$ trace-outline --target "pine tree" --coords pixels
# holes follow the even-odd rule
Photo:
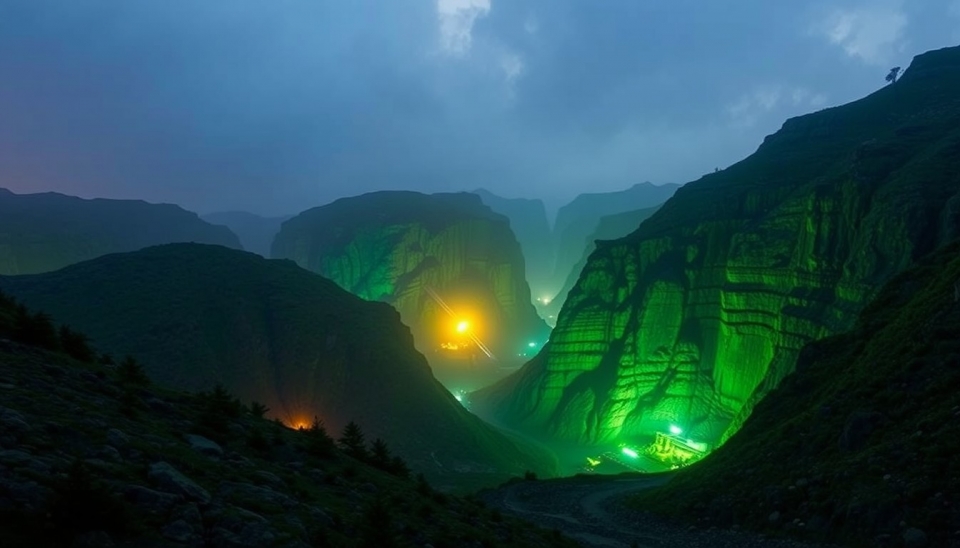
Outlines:
[[[96,354],[88,344],[88,338],[82,333],[72,330],[69,326],[63,325],[59,331],[59,336],[61,349],[67,354],[76,360],[89,363],[96,361]]]
[[[383,470],[388,470],[391,460],[391,455],[387,444],[382,439],[378,438],[371,444],[371,454],[370,463]]]
[[[368,454],[365,442],[365,437],[359,425],[351,420],[346,426],[339,440],[339,443],[347,454],[359,460],[364,461],[368,459]]]
[[[251,401],[249,405],[249,411],[252,416],[259,418],[263,418],[268,411],[269,413],[269,408],[263,404],[259,402],[255,401]]]
[[[321,419],[315,416],[313,423],[307,432],[308,437],[307,450],[313,455],[321,458],[325,458],[333,455],[337,449],[334,440],[329,436]]]

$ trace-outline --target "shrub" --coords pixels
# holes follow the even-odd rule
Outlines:
[[[122,383],[140,386],[145,386],[150,384],[150,380],[141,364],[134,358],[128,355],[117,368],[117,375]]]

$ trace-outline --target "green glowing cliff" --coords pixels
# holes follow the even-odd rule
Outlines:
[[[475,408],[515,427],[588,444],[637,439],[678,424],[693,440],[719,443],[738,428],[755,403],[793,370],[799,349],[808,342],[848,329],[880,285],[958,233],[960,212],[960,47],[919,55],[900,81],[859,101],[787,121],[779,132],[767,138],[756,153],[728,169],[689,183],[629,237],[599,244],[565,303],[547,347],[518,373],[474,396]]]
[[[531,340],[544,342],[548,329],[536,315],[525,278],[524,257],[505,217],[492,212],[476,195],[464,193],[427,195],[413,192],[378,192],[340,200],[305,212],[284,223],[273,244],[272,257],[292,259],[300,266],[329,278],[364,299],[391,303],[412,329],[420,350],[430,353],[450,337],[460,317],[470,319],[478,337],[499,356],[513,356]]]
[[[0,188],[0,274],[26,274],[53,271],[68,265],[111,253],[132,251],[159,244],[181,242],[216,244],[239,249],[241,245],[236,235],[224,226],[217,226],[203,221],[195,214],[172,204],[152,204],[137,200],[84,199],[55,193],[19,194]]]

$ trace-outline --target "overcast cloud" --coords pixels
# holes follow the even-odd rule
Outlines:
[[[914,54],[960,42],[960,0],[814,0],[802,2],[653,0],[8,0],[0,3],[0,185],[21,192],[54,190],[71,194],[175,202],[200,212],[238,208],[266,214],[293,212],[343,196],[379,189],[462,190],[484,187],[503,195],[547,198],[554,206],[581,192],[620,189],[638,181],[686,182],[747,156],[788,117],[847,102],[879,88],[890,66],[907,65]]]

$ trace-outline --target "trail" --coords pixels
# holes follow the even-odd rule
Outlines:
[[[601,476],[571,478],[556,480],[518,482],[481,493],[480,497],[490,506],[550,529],[556,528],[585,547],[620,548],[700,548],[748,548],[752,547],[795,548],[818,546],[790,540],[772,539],[746,532],[688,529],[669,524],[650,515],[628,509],[622,503],[623,499],[635,493],[661,485],[670,479],[670,475],[622,478]]]

